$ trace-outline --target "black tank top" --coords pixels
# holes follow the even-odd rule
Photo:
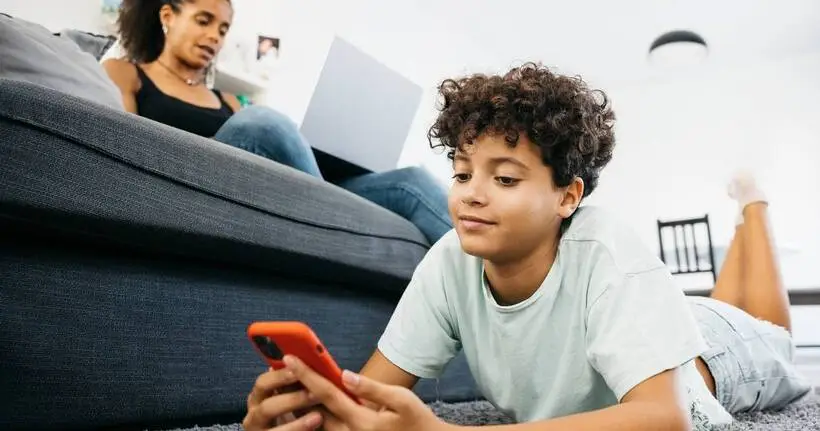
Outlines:
[[[148,118],[161,123],[205,137],[213,137],[220,128],[234,112],[224,100],[221,93],[217,90],[213,90],[220,100],[220,107],[215,109],[197,106],[168,95],[162,92],[145,73],[140,66],[136,66],[141,83],[141,89],[136,93],[137,111],[138,115]]]

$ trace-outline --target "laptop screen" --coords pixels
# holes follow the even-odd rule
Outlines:
[[[347,42],[337,37],[333,42],[301,126],[301,131],[312,147],[373,172],[382,172],[396,168],[411,125],[417,112],[422,96],[422,88]]]

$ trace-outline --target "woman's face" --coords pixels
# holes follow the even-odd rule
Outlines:
[[[233,10],[231,4],[228,0],[190,0],[181,2],[178,14],[168,5],[163,6],[160,12],[160,19],[167,30],[164,50],[168,51],[183,63],[192,68],[199,69],[207,67],[222,48],[224,40],[232,22]]]

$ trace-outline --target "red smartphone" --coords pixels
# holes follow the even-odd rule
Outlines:
[[[247,332],[252,343],[267,363],[274,369],[286,368],[283,359],[284,355],[292,355],[298,358],[313,370],[331,382],[358,403],[358,399],[346,389],[342,381],[342,371],[315,333],[305,323],[292,321],[278,321],[274,322],[255,322],[250,325]]]

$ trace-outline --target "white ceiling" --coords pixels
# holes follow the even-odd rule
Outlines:
[[[722,1],[694,0],[687,1],[639,0],[538,1],[534,0],[444,0],[390,1],[350,0],[336,3],[330,14],[337,30],[387,63],[402,65],[401,56],[407,61],[419,61],[469,69],[484,68],[503,69],[515,63],[527,60],[539,60],[570,73],[581,73],[592,80],[606,82],[640,79],[648,74],[647,51],[654,38],[667,31],[677,29],[691,29],[705,38],[710,47],[710,62],[721,63],[781,58],[820,51],[820,0],[744,0]]]
[[[811,51],[820,52],[820,0],[799,0],[778,2],[767,0],[710,1],[706,0],[672,1],[645,0],[609,1],[544,2],[517,0],[504,1],[441,2],[452,8],[457,6],[465,17],[458,20],[462,31],[470,33],[472,39],[488,48],[498,58],[537,58],[588,73],[623,76],[641,72],[645,67],[648,47],[654,38],[667,31],[681,28],[693,30],[705,38],[710,47],[713,61],[728,61],[747,58],[773,58]],[[456,9],[450,9],[448,13],[456,13]]]

